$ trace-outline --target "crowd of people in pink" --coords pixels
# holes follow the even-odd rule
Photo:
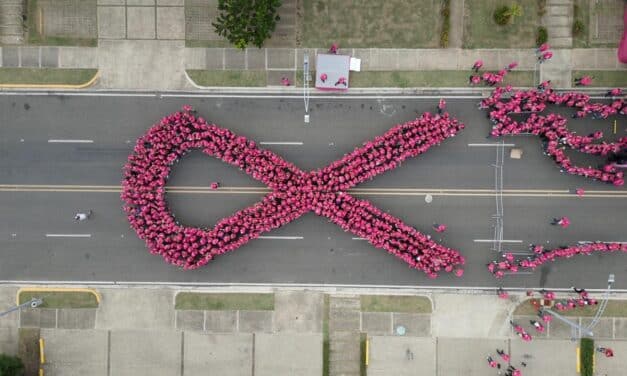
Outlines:
[[[308,172],[303,171],[268,150],[259,149],[255,143],[226,129],[208,123],[189,106],[184,106],[183,110],[166,116],[139,139],[124,168],[122,198],[125,203],[124,208],[131,226],[146,243],[151,253],[161,255],[166,262],[188,269],[199,268],[217,256],[237,248],[264,233],[284,225],[310,211],[328,218],[343,229],[369,241],[375,247],[384,249],[404,261],[412,268],[423,270],[429,277],[434,278],[441,272],[453,272],[458,276],[463,275],[464,258],[456,251],[434,242],[430,237],[375,207],[368,201],[354,198],[346,192],[349,188],[399,166],[405,159],[419,155],[448,138],[456,135],[465,126],[447,113],[439,114],[424,113],[420,118],[396,126],[324,168]],[[189,227],[179,224],[168,208],[165,188],[171,168],[184,155],[195,148],[241,169],[273,190],[260,202],[222,219],[211,229]],[[211,189],[219,189],[218,181],[213,183]]]
[[[541,245],[531,245],[530,247],[533,252],[533,256],[528,256],[524,258],[515,259],[512,253],[505,253],[502,260],[495,260],[486,265],[488,269],[496,278],[501,278],[507,273],[516,273],[523,270],[534,270],[538,267],[548,262],[552,262],[561,258],[570,258],[579,255],[590,255],[594,253],[627,252],[627,243],[618,243],[594,242],[570,246],[564,246],[554,249],[547,250]]]
[[[488,110],[488,116],[494,125],[490,134],[493,137],[521,134],[532,134],[540,136],[545,147],[545,154],[549,155],[560,167],[562,172],[583,176],[620,186],[624,185],[624,172],[613,163],[609,161],[609,157],[627,148],[627,137],[622,137],[616,142],[610,143],[606,142],[594,143],[603,137],[603,133],[599,131],[594,132],[587,136],[579,136],[567,128],[567,121],[564,116],[554,113],[544,115],[538,114],[547,108],[548,104],[569,106],[576,109],[575,117],[585,117],[590,115],[594,118],[600,118],[605,119],[615,114],[627,115],[627,105],[624,99],[619,97],[612,98],[612,104],[590,103],[590,96],[578,92],[558,93],[552,90],[549,83],[545,82],[536,90],[526,90],[516,91],[510,86],[496,88],[489,97],[483,100],[480,105],[482,109]],[[565,148],[577,150],[584,153],[608,158],[607,162],[600,168],[576,166],[566,154]],[[511,115],[530,113],[525,121],[515,121]]]

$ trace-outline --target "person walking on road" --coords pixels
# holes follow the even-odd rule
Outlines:
[[[80,212],[75,215],[74,219],[77,221],[84,221],[88,219],[89,219],[92,214],[92,210],[90,210],[86,213]]]

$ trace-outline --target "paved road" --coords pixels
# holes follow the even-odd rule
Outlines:
[[[206,118],[259,142],[295,142],[303,145],[270,145],[266,146],[306,170],[321,167],[398,123],[413,119],[415,113],[433,109],[438,100],[419,98],[348,98],[344,99],[312,98],[311,123],[304,126],[302,98],[207,98],[92,96],[0,96],[0,186],[0,208],[0,280],[54,280],[212,282],[282,282],[359,284],[496,286],[497,282],[485,270],[485,264],[496,256],[489,243],[474,242],[492,238],[495,196],[477,191],[494,189],[495,147],[468,145],[494,142],[485,138],[490,126],[484,114],[476,109],[477,99],[448,99],[450,112],[468,125],[461,134],[400,167],[358,187],[375,190],[362,196],[428,234],[433,222],[447,223],[450,229],[441,237],[444,244],[461,250],[469,262],[463,279],[445,276],[433,281],[390,256],[347,234],[323,218],[309,214],[269,235],[299,238],[292,240],[256,240],[197,271],[185,272],[164,264],[158,256],[152,256],[129,228],[120,208],[119,187],[121,168],[137,136],[164,115],[189,102]],[[505,139],[525,151],[522,160],[504,159],[504,239],[518,242],[504,244],[505,248],[524,253],[528,243],[544,241],[551,247],[583,240],[626,241],[627,190],[559,173],[557,167],[541,153],[539,139],[524,136]],[[513,276],[498,283],[521,286],[572,286],[603,287],[608,272],[626,276],[627,260],[624,255],[580,257],[556,263],[528,275]],[[168,200],[177,217],[188,225],[210,226],[218,219],[258,200],[263,194],[260,189],[250,193],[171,193]],[[172,173],[169,187],[207,186],[210,181],[220,181],[225,187],[263,187],[260,183],[216,160],[194,152],[185,158]],[[571,126],[583,132],[598,128],[610,133],[611,121],[576,121]],[[568,215],[574,223],[566,231],[546,224],[554,216]],[[77,210],[94,209],[94,219],[76,224],[71,217]],[[567,192],[577,187],[608,193],[581,199]],[[405,194],[381,195],[381,188],[412,188],[416,190]],[[618,121],[618,134],[624,136],[627,126],[624,117]],[[91,140],[91,143],[50,143],[54,140]],[[423,200],[426,191],[436,194],[431,205]],[[72,234],[90,237],[49,237],[45,234]],[[627,288],[627,278],[617,278],[617,287]]]

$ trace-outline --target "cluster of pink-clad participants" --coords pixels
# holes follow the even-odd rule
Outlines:
[[[510,86],[496,88],[489,97],[481,101],[480,108],[488,111],[488,116],[494,125],[490,134],[493,137],[522,134],[532,134],[541,137],[545,148],[545,154],[549,155],[560,167],[561,172],[583,176],[619,186],[624,185],[624,172],[608,159],[601,168],[575,166],[565,152],[566,148],[606,158],[627,148],[627,137],[623,137],[614,143],[593,143],[603,137],[603,132],[596,131],[586,136],[580,136],[568,130],[566,117],[553,113],[545,115],[538,114],[545,110],[548,104],[565,106],[577,109],[573,118],[581,118],[589,116],[595,119],[605,119],[613,115],[627,115],[627,105],[622,97],[621,89],[613,89],[607,95],[612,98],[610,104],[590,103],[590,95],[574,92],[558,93],[551,89],[550,82],[543,82],[536,90],[516,91]],[[627,252],[627,243],[594,242],[547,250],[541,245],[530,245],[534,255],[516,261],[512,253],[505,253],[502,260],[495,260],[487,265],[489,271],[497,278],[501,278],[507,273],[515,273],[522,270],[533,270],[547,262],[562,258],[569,258],[580,254],[589,255],[595,252]],[[515,121],[511,115],[530,113],[525,121]]]
[[[125,202],[124,209],[132,227],[146,243],[151,253],[161,255],[167,262],[186,269],[194,269],[204,265],[217,256],[233,250],[264,233],[280,227],[310,211],[325,217],[345,230],[367,240],[374,246],[385,250],[404,261],[412,268],[423,270],[429,277],[434,278],[441,272],[452,272],[461,277],[465,259],[456,251],[441,245],[400,220],[380,210],[367,201],[354,198],[346,192],[349,188],[399,166],[405,159],[416,156],[458,133],[465,126],[446,113],[434,115],[426,112],[420,118],[396,126],[324,168],[309,172],[305,172],[271,152],[257,147],[256,143],[223,128],[208,123],[188,106],[184,106],[182,111],[166,116],[139,139],[124,169],[122,198]],[[272,190],[262,201],[222,219],[211,229],[188,227],[179,224],[168,209],[165,187],[172,167],[183,155],[197,148],[207,154],[239,168],[255,179],[264,183]]]
[[[587,136],[580,136],[568,130],[566,118],[560,114],[552,113],[545,115],[537,114],[546,109],[547,104],[568,106],[576,109],[575,117],[584,117],[588,116],[605,119],[616,114],[627,115],[627,105],[623,98],[614,98],[611,104],[595,103],[590,103],[590,96],[577,92],[559,93],[552,90],[549,83],[544,82],[538,90],[514,91],[511,86],[503,87],[498,87],[493,91],[492,95],[481,102],[481,108],[488,110],[488,116],[494,124],[490,136],[497,137],[506,135],[531,134],[540,136],[545,146],[545,153],[551,157],[561,168],[562,172],[588,177],[619,186],[624,185],[624,173],[614,163],[607,161],[602,168],[584,167],[574,165],[564,150],[568,148],[589,154],[606,157],[627,148],[627,137],[623,137],[614,143],[593,143],[604,136],[599,130]],[[513,119],[512,115],[531,112],[525,121],[517,121]]]
[[[235,249],[267,232],[286,224],[310,211],[325,217],[345,230],[367,240],[375,247],[383,249],[404,261],[412,268],[423,270],[432,279],[443,271],[462,276],[465,259],[457,251],[434,242],[430,237],[375,207],[368,201],[354,198],[346,191],[358,184],[399,166],[405,159],[419,155],[462,130],[465,126],[444,112],[441,100],[438,114],[424,113],[420,118],[396,126],[324,168],[306,173],[270,151],[257,148],[255,142],[207,122],[189,106],[164,118],[139,139],[125,167],[122,196],[131,226],[146,243],[151,253],[161,255],[165,261],[186,269],[194,269],[204,265],[217,256]],[[584,153],[607,157],[627,148],[627,136],[614,143],[593,143],[604,136],[600,131],[580,137],[566,128],[566,117],[553,113],[541,116],[548,104],[572,107],[577,110],[575,117],[605,118],[617,114],[626,115],[627,108],[619,90],[612,90],[612,104],[590,103],[590,96],[580,93],[556,93],[546,81],[535,90],[515,90],[510,86],[496,88],[489,97],[481,101],[480,108],[486,109],[493,125],[491,137],[521,134],[535,134],[543,139],[546,153],[558,163],[562,172],[584,176],[620,186],[624,184],[623,172],[608,161],[600,168],[575,166],[564,152],[567,147]],[[220,220],[210,229],[182,226],[168,210],[165,187],[171,168],[184,154],[197,149],[239,168],[273,190],[260,202]],[[498,278],[523,269],[533,269],[549,261],[595,252],[627,252],[627,244],[598,242],[549,250],[532,245],[534,256],[516,261],[511,253],[504,254],[504,259],[488,263],[488,270]],[[498,80],[478,79],[491,86],[500,81],[517,64],[513,63],[494,75]],[[513,120],[512,114],[529,114],[525,121]],[[213,181],[210,188],[217,189],[219,184]]]

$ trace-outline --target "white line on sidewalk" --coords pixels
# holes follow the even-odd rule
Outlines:
[[[49,138],[48,143],[92,143],[95,141],[91,140],[89,140],[83,139],[85,140],[79,139],[50,139]]]
[[[90,238],[91,236],[91,234],[45,234],[46,237],[64,237],[83,238]]]
[[[359,237],[352,237],[352,240],[367,240],[367,239]]]
[[[259,142],[260,145],[303,145],[303,142],[278,142],[266,141],[262,141],[264,142]]]
[[[479,243],[491,243],[495,242],[506,243],[520,243],[524,242],[521,240],[503,240],[485,239],[475,239],[472,241]]]
[[[509,143],[503,143],[505,144],[497,143],[469,143],[468,146],[471,147],[494,147],[498,146],[513,147],[515,146],[515,144]]]
[[[260,236],[257,238],[261,239],[276,240],[300,240],[304,238],[301,236]]]

